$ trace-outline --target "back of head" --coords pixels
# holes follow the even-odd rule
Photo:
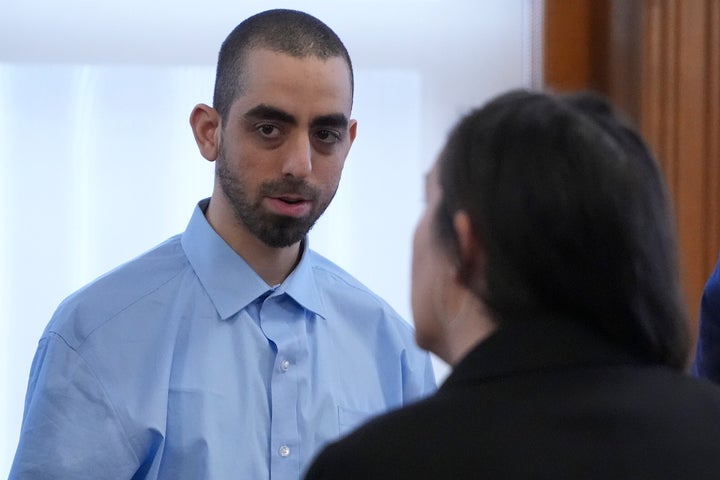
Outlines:
[[[349,69],[352,89],[353,73],[350,57],[343,43],[333,30],[315,17],[300,11],[284,9],[276,9],[262,12],[250,17],[238,25],[228,36],[223,43],[219,53],[213,102],[213,106],[225,120],[233,100],[241,93],[245,60],[248,52],[254,49],[266,49],[300,58],[314,56],[323,59],[341,57],[346,61]]]
[[[440,237],[452,252],[456,244],[452,227],[452,214],[461,208],[470,214],[474,231],[486,255],[483,272],[467,272],[466,283],[486,304],[497,323],[553,316],[581,323],[649,361],[681,368],[685,365],[688,349],[687,321],[678,280],[675,228],[662,174],[640,136],[614,112],[606,101],[592,94],[560,96],[516,90],[499,97],[463,118],[453,131],[440,158],[440,180],[443,196],[436,223]]]

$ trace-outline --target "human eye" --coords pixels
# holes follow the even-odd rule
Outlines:
[[[334,130],[328,129],[319,129],[315,134],[316,138],[321,142],[331,144],[339,142],[342,138],[342,135],[338,132]]]
[[[275,139],[279,137],[281,133],[280,128],[273,124],[264,123],[255,126],[255,130],[258,134],[264,138],[269,139]]]

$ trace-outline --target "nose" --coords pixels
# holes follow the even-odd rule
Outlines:
[[[312,149],[309,137],[299,134],[291,141],[287,143],[287,148],[284,157],[282,174],[300,178],[308,177],[312,170]]]

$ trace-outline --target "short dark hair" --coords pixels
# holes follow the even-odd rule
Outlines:
[[[467,270],[464,277],[468,286],[482,299],[498,323],[552,316],[579,321],[648,360],[683,369],[689,349],[687,316],[679,282],[675,221],[661,171],[639,134],[601,96],[587,92],[559,95],[517,89],[500,96],[464,117],[454,128],[440,156],[439,175],[443,198],[436,214],[436,230],[443,246],[457,256],[457,243],[451,218],[460,209],[469,213],[474,232],[486,253],[484,275]]]
[[[350,75],[351,93],[354,89],[354,76],[350,57],[343,43],[333,30],[320,20],[304,12],[286,9],[275,9],[259,13],[248,18],[238,25],[225,39],[219,52],[213,101],[213,106],[225,121],[232,102],[241,91],[245,59],[250,50],[261,48],[301,58],[309,56],[313,56],[323,59],[342,57],[347,63]]]

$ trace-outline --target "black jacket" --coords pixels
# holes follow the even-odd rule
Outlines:
[[[602,338],[563,321],[539,321],[505,326],[474,348],[457,366],[434,396],[376,419],[323,450],[309,470],[306,480],[352,479],[604,479],[676,479],[699,480],[720,478],[720,387],[661,366],[648,364],[609,344]]]

